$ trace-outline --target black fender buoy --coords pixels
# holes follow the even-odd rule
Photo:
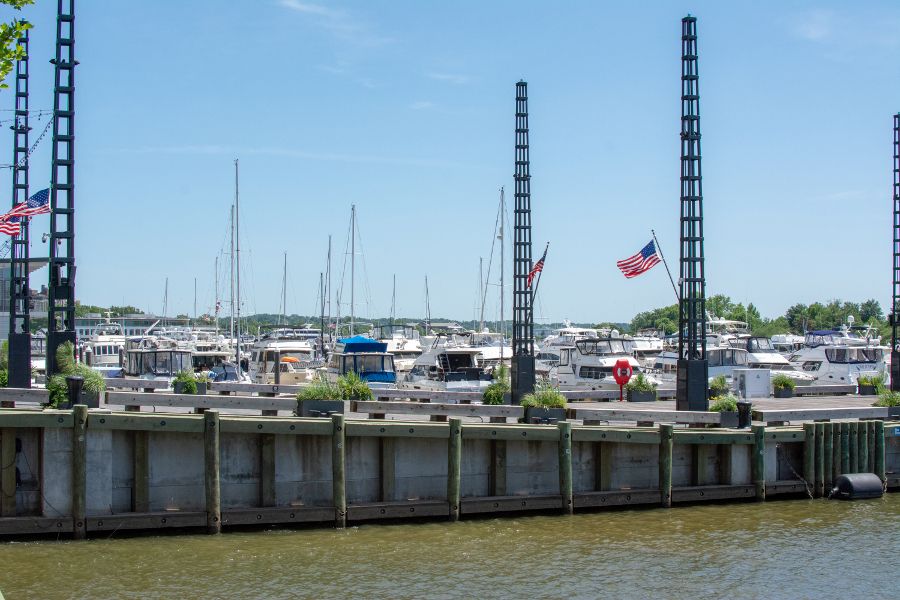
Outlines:
[[[876,475],[872,473],[841,474],[835,481],[834,487],[829,497],[839,499],[847,500],[868,499],[879,498],[883,496],[884,490],[881,479]]]

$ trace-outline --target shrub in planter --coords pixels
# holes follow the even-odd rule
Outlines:
[[[885,407],[889,408],[889,417],[895,417],[900,416],[900,392],[887,390],[883,390],[879,395],[879,399],[872,405],[876,407]]]
[[[295,413],[299,416],[320,416],[330,413],[344,413],[344,402],[341,390],[339,386],[328,381],[326,377],[320,376],[296,394],[297,406]]]
[[[201,373],[197,373],[195,376],[195,381],[197,389],[197,394],[204,395],[207,393],[208,388],[208,384],[211,380],[208,372]]]
[[[59,374],[51,376],[46,385],[49,395],[48,406],[52,408],[60,408],[66,406],[68,402],[68,393],[65,375]]]
[[[0,387],[7,387],[8,385],[8,371],[4,369],[5,370],[0,370]]]
[[[864,375],[859,376],[857,380],[859,395],[876,395],[881,393],[884,388],[884,379],[882,374],[868,376]]]
[[[797,384],[790,377],[784,374],[777,374],[772,378],[772,382],[774,390],[774,394],[776,398],[789,398],[793,396],[793,391]]]
[[[500,405],[508,403],[508,395],[510,391],[510,386],[508,369],[502,364],[493,374],[494,382],[489,385],[483,393],[483,404],[488,405]]]
[[[724,375],[720,375],[709,381],[709,397],[712,399],[724,396],[729,393],[730,389],[726,379]]]
[[[646,378],[643,373],[638,373],[634,378],[633,376],[625,386],[628,402],[650,402],[658,400],[656,391],[657,385]]]
[[[565,419],[566,398],[559,391],[552,387],[547,385],[541,385],[532,393],[526,395],[521,399],[521,404],[525,409],[525,423],[531,423],[535,420],[546,421],[551,423]]]
[[[372,400],[373,395],[371,390],[365,381],[361,380],[357,373],[353,372],[348,372],[347,374],[339,377],[337,383],[343,400],[350,400],[365,401]]]
[[[83,385],[81,393],[80,402],[86,405],[90,408],[99,408],[99,400],[101,395],[105,390],[105,382],[101,374],[88,366],[83,364],[76,364],[74,374],[83,377]]]
[[[730,412],[737,413],[737,406],[738,398],[731,393],[715,398],[710,405],[708,409],[709,412]]]
[[[48,391],[48,406],[55,408],[68,406],[68,387],[66,381],[66,375],[77,375],[82,377],[84,381],[79,402],[93,408],[99,407],[99,396],[105,389],[105,383],[101,374],[86,365],[74,362],[74,345],[67,340],[56,349],[56,363],[59,372],[51,377],[47,382],[46,386]]]
[[[180,371],[173,380],[174,393],[179,394],[197,394],[197,382],[193,372],[185,370],[186,371]]]

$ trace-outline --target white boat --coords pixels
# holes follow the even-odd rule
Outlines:
[[[749,368],[749,358],[747,350],[739,348],[727,347],[711,347],[707,346],[708,378],[712,379],[719,376],[725,376],[730,382],[734,368]],[[677,351],[664,351],[655,358],[651,372],[662,382],[676,384],[678,355]]]
[[[807,333],[805,347],[793,353],[789,358],[790,363],[803,372],[815,377],[815,382],[821,384],[856,384],[859,376],[884,375],[887,371],[885,357],[890,354],[890,348],[873,344],[859,344],[859,338],[848,337],[846,331],[834,331],[820,330]]]
[[[373,337],[382,343],[386,344],[386,351],[392,354],[394,358],[394,367],[397,373],[405,373],[411,370],[416,360],[423,352],[419,331],[412,327],[404,326],[397,326],[392,328],[388,326],[375,327]]]
[[[633,344],[630,339],[611,335],[603,338],[585,338],[575,341],[571,347],[559,347],[559,364],[557,368],[557,378],[560,389],[576,390],[581,389],[599,390],[620,389],[613,376],[613,369],[618,360],[627,360],[632,367],[634,375],[642,372],[642,367],[632,354]],[[658,383],[657,379],[651,376],[647,376],[651,383]]]
[[[191,349],[180,346],[176,340],[154,336],[142,336],[126,339],[125,353],[124,376],[153,380],[164,380],[171,381],[180,371],[192,371]]]
[[[792,334],[776,334],[771,337],[772,344],[775,350],[784,356],[787,357],[804,347],[804,336]]]
[[[252,383],[269,384],[275,383],[275,374],[277,368],[279,384],[297,384],[311,381],[314,377],[315,370],[323,366],[323,361],[317,357],[315,341],[303,336],[285,333],[291,330],[276,330],[254,343],[251,348],[249,360],[249,375]]]
[[[329,380],[335,381],[340,377],[351,372],[355,373],[371,387],[374,384],[379,385],[396,384],[396,374],[393,355],[387,351],[386,344],[374,339],[358,335],[353,337],[338,340],[328,359],[326,372]]]
[[[402,383],[403,387],[444,391],[483,391],[491,382],[491,376],[482,361],[484,347],[470,345],[464,336],[455,336],[445,337],[441,336],[434,339],[432,343],[415,362],[413,367],[406,375]]]
[[[798,369],[788,361],[788,359],[778,352],[769,338],[757,336],[730,339],[730,346],[734,348],[741,348],[747,350],[748,368],[765,369],[770,370],[772,375],[781,374],[786,375],[792,379],[796,385],[809,385],[815,381],[815,377]]]

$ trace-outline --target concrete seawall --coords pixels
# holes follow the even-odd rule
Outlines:
[[[475,514],[538,510],[574,511],[610,506],[766,498],[783,494],[819,495],[839,472],[869,471],[879,473],[890,490],[900,487],[900,422],[856,421],[850,471],[807,439],[805,428],[754,426],[752,430],[605,426],[491,424],[393,421],[229,416],[93,411],[78,407],[73,411],[0,410],[0,444],[3,469],[0,535],[69,534],[80,535],[113,530],[206,527],[212,531],[231,526],[308,522],[327,524],[407,517],[460,518]],[[842,423],[828,424],[827,435],[839,443]],[[456,461],[452,431],[457,428],[462,443]],[[816,470],[818,460],[829,468]],[[215,456],[204,450],[219,447]]]

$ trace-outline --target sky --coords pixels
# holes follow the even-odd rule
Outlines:
[[[167,312],[194,315],[194,278],[199,314],[213,310],[217,278],[221,297],[228,299],[229,212],[234,198],[234,160],[239,158],[242,309],[245,314],[281,310],[283,260],[287,251],[287,313],[317,314],[319,275],[325,269],[328,237],[333,236],[333,288],[341,286],[351,205],[358,214],[356,314],[364,318],[389,314],[395,274],[397,315],[424,317],[427,275],[432,316],[470,320],[479,310],[479,257],[489,264],[501,185],[505,186],[510,220],[513,200],[515,82],[528,81],[535,260],[550,242],[535,312],[536,321],[628,321],[636,312],[674,303],[674,293],[662,265],[635,279],[625,280],[614,264],[644,247],[653,228],[677,279],[680,128],[681,18],[689,12],[698,18],[707,292],[755,303],[764,316],[776,317],[792,304],[835,299],[890,301],[892,115],[900,111],[900,6],[897,2],[615,2],[457,1],[453,2],[285,0],[79,1],[76,18],[76,294],[84,304],[128,304],[160,314],[168,278]],[[51,108],[56,1],[41,0],[21,13],[35,25],[31,33],[31,110]],[[31,157],[32,193],[49,184],[51,146],[48,133]],[[0,144],[11,158],[12,89],[0,90]],[[499,249],[495,247],[484,317],[494,321],[499,313]],[[32,222],[33,256],[48,252],[38,233],[49,230],[48,216]],[[340,312],[349,313],[349,263]],[[32,118],[32,144],[48,121]],[[9,168],[0,170],[0,186],[11,189]],[[33,289],[46,281],[44,269],[31,276]],[[15,12],[4,6],[0,18],[11,20]]]

